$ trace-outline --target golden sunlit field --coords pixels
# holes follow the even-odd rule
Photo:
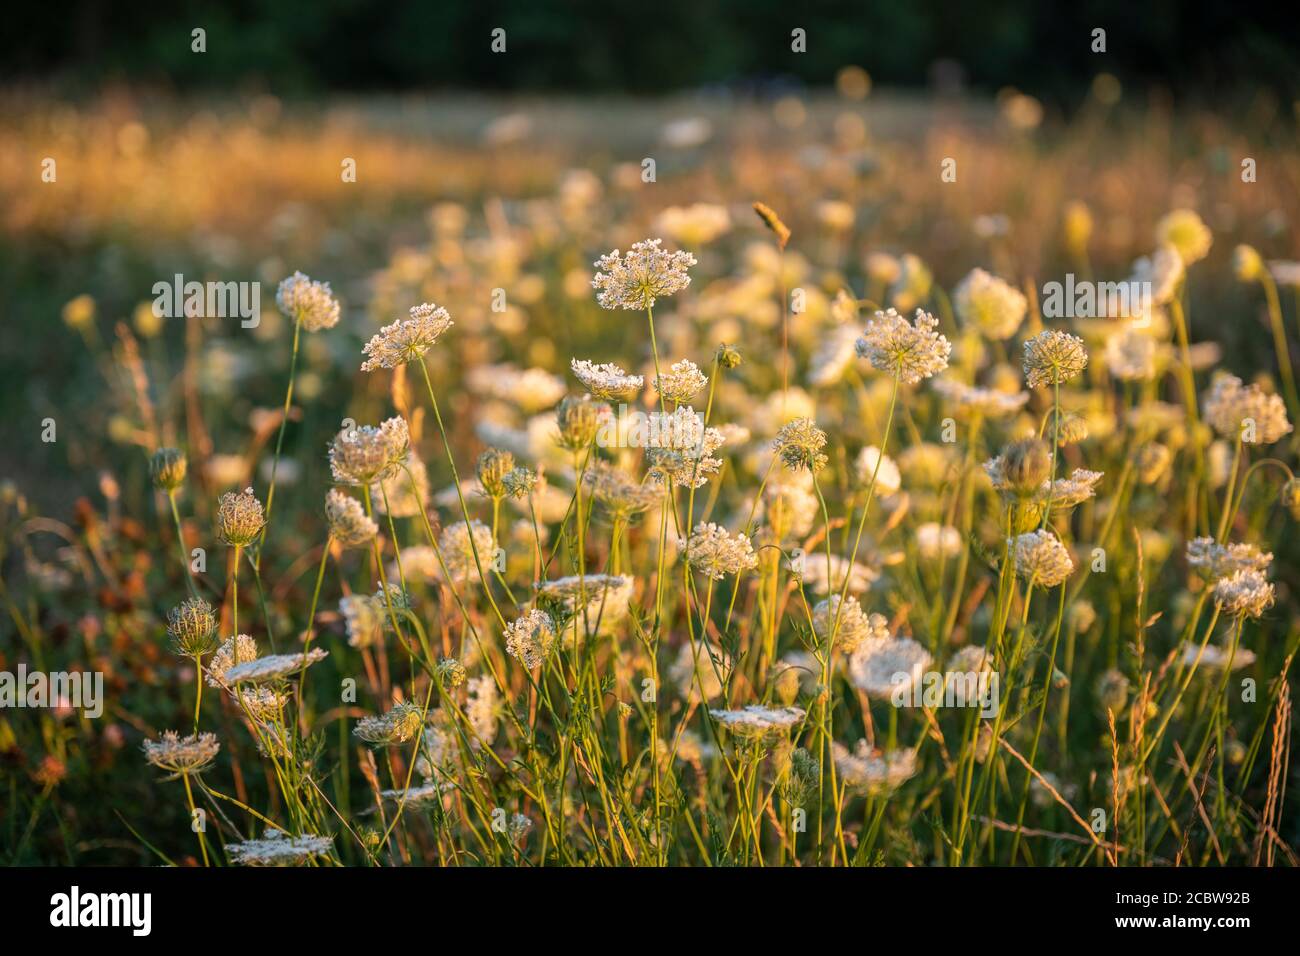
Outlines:
[[[1012,90],[988,100],[876,91],[852,68],[824,93],[767,98],[379,97],[296,102],[258,94],[173,99],[123,91],[72,104],[14,87],[0,97],[0,605],[0,862],[31,865],[594,866],[1295,866],[1297,857],[1290,672],[1300,640],[1296,364],[1300,341],[1300,158],[1291,106],[1262,96],[1230,115],[1127,94],[1106,74],[1069,117]]]

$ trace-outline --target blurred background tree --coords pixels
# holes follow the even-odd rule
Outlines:
[[[928,0],[863,4],[821,2],[793,5],[786,0],[657,0],[651,5],[592,0],[494,0],[368,3],[357,0],[236,0],[232,2],[75,0],[55,16],[49,4],[20,4],[6,11],[8,28],[0,39],[0,74],[9,79],[54,79],[71,88],[119,78],[183,90],[229,87],[234,83],[286,93],[426,89],[655,93],[717,85],[753,91],[786,84],[827,85],[845,63],[860,63],[878,83],[928,86],[939,62],[957,63],[970,85],[989,92],[1008,85],[1066,104],[1082,95],[1095,73],[1113,72],[1129,87],[1159,84],[1178,94],[1209,98],[1267,87],[1287,101],[1300,95],[1300,22],[1293,5],[1113,0],[1055,3]],[[807,53],[792,53],[790,35],[795,26],[807,30]],[[491,30],[507,30],[507,55],[489,51]],[[206,30],[206,54],[191,53],[191,29]],[[1092,52],[1092,30],[1106,29],[1106,54]]]

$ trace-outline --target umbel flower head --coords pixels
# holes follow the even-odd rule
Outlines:
[[[924,647],[911,638],[889,637],[882,640],[869,640],[862,644],[849,659],[849,675],[854,685],[871,697],[888,699],[894,692],[907,690],[920,680],[933,659]]]
[[[502,477],[502,485],[507,495],[513,499],[518,500],[526,499],[534,490],[538,482],[538,474],[529,468],[517,465]]]
[[[781,428],[773,442],[773,447],[787,468],[796,471],[805,469],[815,473],[819,471],[827,464],[828,458],[822,451],[827,441],[827,434],[817,427],[813,420],[806,418],[800,418],[787,423]]]
[[[539,609],[532,609],[505,628],[505,645],[507,653],[530,670],[541,666],[551,654],[556,642],[556,633],[554,623],[549,615]]]
[[[884,312],[878,311],[854,346],[858,355],[869,360],[873,368],[896,375],[903,384],[915,384],[946,369],[952,344],[941,334],[935,331],[938,323],[934,317],[920,309],[916,310],[914,323],[910,323],[891,307]]]
[[[667,481],[682,487],[700,487],[721,470],[723,462],[712,454],[727,441],[720,429],[705,426],[703,416],[690,406],[678,406],[674,411],[666,414],[658,411],[652,412],[649,418],[649,432],[646,438],[645,461],[655,482]]]
[[[557,421],[561,446],[571,451],[585,450],[596,438],[598,432],[604,424],[612,419],[612,410],[606,402],[594,400],[589,394],[581,396],[569,396],[562,400],[557,410]]]
[[[616,364],[612,363],[595,364],[588,360],[572,359],[570,365],[575,376],[594,398],[610,401],[631,398],[644,387],[644,376],[629,374]]]
[[[382,602],[369,595],[356,593],[342,597],[339,606],[343,618],[349,645],[355,648],[363,648],[373,646],[382,638],[385,622],[386,608]]]
[[[208,685],[216,688],[228,686],[225,676],[231,667],[257,659],[257,649],[255,640],[248,635],[240,634],[227,639],[215,653],[208,664],[206,681]]]
[[[168,447],[159,449],[151,456],[149,464],[150,477],[155,487],[164,491],[173,491],[183,483],[187,472],[187,460],[185,454],[175,448]]]
[[[654,382],[655,389],[662,395],[665,400],[679,404],[688,403],[708,385],[708,379],[695,363],[689,360],[682,360],[673,364],[668,371],[657,376]]]
[[[1244,569],[1235,572],[1231,576],[1220,579],[1214,587],[1214,598],[1226,614],[1259,618],[1274,602],[1274,587],[1265,578],[1262,572],[1254,569]]]
[[[806,710],[792,706],[776,708],[760,705],[749,705],[739,710],[710,709],[710,716],[723,727],[737,736],[751,740],[784,736],[806,718]]]
[[[366,515],[361,502],[338,489],[332,489],[327,492],[325,504],[325,511],[331,538],[343,548],[365,548],[378,533],[378,525]]]
[[[1008,283],[982,269],[976,268],[961,281],[954,292],[954,305],[959,316],[966,325],[977,330],[990,340],[1006,340],[1016,333],[1027,311],[1027,301],[1025,295]]]
[[[293,275],[281,281],[276,294],[277,306],[283,314],[300,322],[308,332],[331,328],[339,322],[341,312],[340,304],[333,295],[328,283],[315,281],[297,270]]]
[[[692,254],[682,251],[668,253],[660,248],[661,239],[648,239],[634,244],[625,257],[617,249],[600,257],[594,264],[598,271],[592,280],[592,287],[597,290],[597,301],[605,309],[645,310],[653,307],[658,298],[671,295],[688,286],[691,280],[687,270],[697,262]]]
[[[259,684],[272,682],[299,673],[302,669],[328,656],[328,652],[320,648],[313,648],[309,651],[289,654],[270,655],[235,665],[226,670],[224,676],[226,683],[233,685],[241,683]]]
[[[361,366],[361,371],[371,371],[378,368],[391,369],[420,358],[434,345],[443,332],[454,324],[447,310],[431,303],[425,303],[409,309],[410,318],[382,327],[379,333],[375,334],[363,348],[363,353],[369,357]]]
[[[866,614],[857,598],[851,595],[845,598],[842,611],[840,607],[840,595],[834,594],[820,601],[814,606],[812,618],[814,634],[824,643],[829,643],[833,631],[835,636],[835,648],[851,655],[868,641],[883,641],[889,637],[888,622],[883,615],[876,613]],[[838,616],[838,628],[835,622]]]
[[[195,597],[184,601],[169,612],[167,629],[174,653],[188,657],[199,657],[212,651],[217,643],[215,635],[217,624],[215,612],[209,603],[201,598]]]
[[[1258,385],[1243,386],[1241,379],[1221,371],[1213,377],[1210,390],[1203,396],[1206,421],[1225,438],[1238,439],[1251,444],[1273,444],[1292,431],[1285,404],[1279,395],[1264,392]]]
[[[439,547],[453,584],[465,584],[475,582],[479,579],[478,562],[490,563],[495,552],[495,542],[491,529],[477,519],[472,519],[469,530],[462,520],[443,529],[439,539]],[[475,551],[479,557],[476,561]]]
[[[400,417],[391,417],[378,426],[364,426],[345,428],[336,435],[327,451],[333,480],[338,484],[361,486],[387,480],[395,474],[409,450],[410,436],[406,420]]]
[[[498,499],[504,498],[508,494],[505,484],[505,478],[515,467],[514,456],[508,451],[490,447],[480,455],[476,464],[476,473],[484,495],[489,498]]]
[[[653,484],[643,484],[617,467],[607,462],[598,460],[590,463],[583,475],[583,484],[588,494],[612,516],[625,519],[633,515],[642,513],[662,500],[663,492]]]
[[[146,740],[142,745],[147,762],[174,775],[171,779],[184,775],[200,773],[208,767],[216,757],[220,747],[215,735],[211,733],[202,733],[181,738],[176,731],[165,731],[157,741]]]
[[[1073,570],[1073,561],[1067,548],[1050,530],[1036,530],[1018,535],[1015,540],[1014,555],[1016,571],[1025,579],[1045,588],[1055,587],[1063,582]]]
[[[1041,332],[1024,343],[1024,370],[1027,383],[1030,388],[1062,384],[1076,377],[1087,366],[1088,356],[1081,338],[1059,330],[1049,329]]]
[[[353,732],[360,739],[375,746],[389,746],[404,743],[413,739],[420,734],[423,723],[423,715],[421,707],[411,702],[405,702],[397,705],[383,715],[365,717],[359,720]]]
[[[242,492],[228,492],[222,495],[219,501],[216,518],[216,531],[218,539],[224,543],[232,546],[241,547],[252,543],[259,535],[265,522],[265,516],[262,504],[253,494],[252,487]]]
[[[679,547],[684,548],[687,564],[714,580],[721,580],[727,576],[757,567],[757,557],[747,536],[743,534],[732,535],[718,524],[701,522],[695,528],[687,541],[679,542]]]
[[[895,790],[916,773],[916,750],[909,748],[884,752],[873,750],[866,740],[860,740],[853,752],[839,743],[832,744],[832,756],[842,781],[847,788],[857,792],[876,793]]]
[[[1264,552],[1251,543],[1233,543],[1221,545],[1208,535],[1190,539],[1186,545],[1186,557],[1188,566],[1208,581],[1217,581],[1243,570],[1265,571],[1273,560],[1273,553]]]
[[[232,863],[249,866],[287,866],[304,864],[314,856],[329,853],[332,847],[332,838],[306,834],[290,837],[278,829],[268,828],[263,838],[228,844],[226,849]]]

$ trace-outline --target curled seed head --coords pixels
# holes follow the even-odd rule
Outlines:
[[[151,457],[149,465],[150,477],[155,487],[165,491],[173,491],[183,483],[187,472],[187,458],[179,449],[167,447],[158,449]]]

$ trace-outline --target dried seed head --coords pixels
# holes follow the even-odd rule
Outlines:
[[[1300,478],[1293,477],[1284,484],[1281,490],[1279,500],[1281,504],[1289,510],[1294,518],[1300,521]]]
[[[734,345],[725,344],[720,345],[716,353],[716,357],[720,366],[727,369],[735,369],[742,363],[743,359],[741,353]]]
[[[516,466],[502,476],[502,484],[505,491],[512,499],[520,500],[528,497],[534,490],[538,482],[538,476],[536,472],[523,466]]]
[[[781,428],[773,442],[772,446],[787,468],[793,471],[808,470],[814,473],[818,472],[827,464],[828,458],[822,451],[827,441],[826,433],[817,427],[811,419],[799,418],[788,423]]]
[[[557,422],[560,433],[560,443],[564,448],[573,451],[585,449],[594,441],[598,431],[604,423],[610,420],[612,413],[609,405],[602,401],[597,401],[585,395],[579,397],[569,396],[562,400],[557,411]]]
[[[440,660],[436,667],[437,674],[444,687],[449,689],[458,687],[466,682],[467,673],[463,664],[455,658],[445,658]]]
[[[1004,450],[1002,456],[1002,471],[1006,481],[1017,494],[1027,496],[1036,493],[1048,478],[1051,468],[1052,461],[1050,449],[1046,443],[1036,438],[1028,438],[1009,444]]]
[[[159,448],[151,457],[149,467],[151,480],[156,488],[170,492],[179,487],[185,479],[187,471],[187,457],[176,448]]]
[[[477,476],[486,496],[495,500],[503,499],[508,493],[505,483],[505,478],[515,467],[513,455],[508,451],[491,448],[482,453],[477,460]]]
[[[248,488],[243,492],[229,492],[222,495],[219,501],[216,519],[216,533],[219,540],[228,545],[238,547],[247,546],[257,539],[265,523],[265,516],[262,504],[254,495],[252,489]]]
[[[210,604],[201,598],[195,597],[186,600],[169,612],[167,629],[174,653],[187,657],[199,657],[212,651],[216,646],[217,640],[215,634],[217,623],[216,615]]]

